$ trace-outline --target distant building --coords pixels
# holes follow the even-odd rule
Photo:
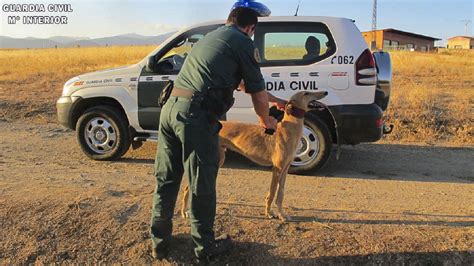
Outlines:
[[[414,33],[388,28],[390,29],[383,29],[374,31],[362,32],[362,34],[368,45],[372,50],[395,50],[424,51],[432,51],[434,48],[434,42],[441,39]]]
[[[474,39],[473,37],[465,36],[454,36],[456,37],[449,38],[447,48],[450,49],[474,49]]]

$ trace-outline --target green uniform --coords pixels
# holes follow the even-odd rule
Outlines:
[[[151,236],[154,248],[160,249],[168,246],[172,232],[172,217],[183,173],[188,175],[190,187],[190,198],[191,235],[196,246],[195,252],[198,257],[206,256],[206,252],[214,242],[214,233],[213,228],[216,209],[216,180],[218,169],[218,130],[217,123],[212,123],[207,111],[202,109],[189,111],[191,104],[189,99],[178,97],[171,97],[161,111],[158,137],[159,141],[154,168],[154,174],[157,180],[157,184],[153,199],[151,226]],[[252,40],[235,26],[225,25],[208,34],[194,46],[187,58],[175,82],[175,87],[187,89],[202,93],[209,88],[228,88],[235,89],[243,78],[248,93],[254,93],[264,90],[264,81],[258,64],[259,56]]]

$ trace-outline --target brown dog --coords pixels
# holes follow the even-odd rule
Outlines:
[[[252,161],[263,166],[272,166],[272,172],[273,174],[270,189],[266,197],[265,204],[266,206],[265,211],[267,218],[275,218],[270,208],[273,201],[278,187],[278,192],[276,200],[278,218],[283,221],[292,219],[283,213],[282,207],[286,177],[290,165],[294,158],[298,144],[302,135],[304,123],[304,115],[310,108],[311,103],[324,98],[328,92],[300,92],[293,95],[286,106],[285,110],[285,114],[274,135],[267,135],[260,125],[235,122],[222,122],[223,126],[219,134],[220,156],[220,165],[221,167],[225,159],[225,152],[227,148],[243,155]],[[181,214],[184,218],[186,215],[189,187],[186,185],[183,196]]]

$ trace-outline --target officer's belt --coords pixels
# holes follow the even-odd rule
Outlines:
[[[174,87],[172,91],[170,96],[186,98],[187,99],[191,99],[193,97],[194,91],[189,89],[180,88],[176,87]]]

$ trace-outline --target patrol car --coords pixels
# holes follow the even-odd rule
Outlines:
[[[379,52],[371,53],[354,21],[349,19],[329,17],[274,17],[260,18],[254,37],[255,44],[258,49],[255,56],[259,58],[268,91],[278,97],[287,99],[298,91],[328,91],[328,96],[305,117],[304,133],[290,171],[294,173],[301,173],[319,169],[327,163],[333,145],[354,144],[377,141],[391,129],[384,125],[383,113],[388,107],[391,88],[391,61],[389,53]],[[158,141],[157,134],[159,115],[158,96],[168,80],[173,80],[180,70],[191,47],[211,31],[225,23],[221,21],[201,24],[179,31],[163,43],[140,62],[130,66],[84,74],[67,81],[57,105],[58,119],[61,124],[76,131],[77,140],[83,152],[93,160],[117,160],[131,147],[138,148],[145,141]],[[250,96],[240,92],[235,92],[235,105],[227,114],[226,119],[252,123],[257,121]]]

